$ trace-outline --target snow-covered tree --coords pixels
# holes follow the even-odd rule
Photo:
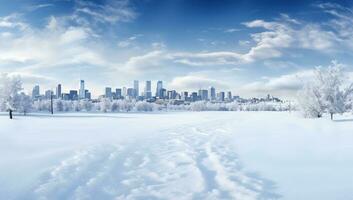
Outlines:
[[[345,112],[346,107],[345,103],[348,97],[352,92],[352,88],[351,84],[348,88],[343,88],[344,83],[345,85],[346,78],[342,70],[342,65],[334,61],[325,69],[318,66],[314,71],[314,75],[313,80],[305,85],[302,90],[299,94],[299,102],[301,106],[303,112],[305,116],[312,117],[321,117],[324,112],[330,113],[332,120],[334,114],[339,113]]]
[[[107,98],[102,98],[100,104],[100,111],[105,112],[107,112],[111,110],[111,100]]]
[[[54,99],[53,107],[54,105],[54,110],[58,112],[60,112],[64,111],[64,101],[60,99],[56,99],[55,101]]]
[[[18,106],[17,111],[23,113],[25,116],[32,108],[32,102],[31,97],[25,94],[26,93],[21,93],[19,96],[19,102]]]
[[[324,111],[324,104],[322,100],[321,94],[317,85],[309,84],[308,82],[299,93],[298,96],[299,96],[298,100],[301,110],[303,113],[305,117],[318,117],[318,118],[322,116]]]
[[[93,103],[91,101],[87,100],[80,100],[80,110],[88,111],[86,112],[92,111],[93,107]]]
[[[20,95],[19,93],[22,89],[22,82],[20,77],[18,76],[10,76],[7,74],[4,73],[0,74],[0,105],[1,110],[8,110],[10,115],[10,119],[12,116],[12,111],[16,110],[18,107],[20,103]]]

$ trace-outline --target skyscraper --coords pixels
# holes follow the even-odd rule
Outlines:
[[[162,93],[163,86],[163,82],[162,81],[158,81],[157,84],[156,93],[156,97],[163,98]]]
[[[90,94],[89,90],[86,89],[85,92],[85,99],[91,100],[91,92]]]
[[[39,97],[40,95],[40,89],[39,85],[35,85],[32,91],[32,98],[35,99]]]
[[[131,98],[135,97],[135,89],[133,88],[127,88],[127,97]]]
[[[134,80],[134,96],[135,98],[139,97],[139,81],[138,80]]]
[[[225,92],[220,92],[216,95],[218,96],[218,100],[220,101],[224,101],[225,97]]]
[[[105,90],[105,98],[112,98],[112,92],[111,87],[106,87]]]
[[[126,97],[127,95],[127,88],[125,87],[123,87],[122,94],[123,97]]]
[[[200,89],[199,92],[199,96],[201,100],[207,100],[208,98],[208,90],[202,89]]]
[[[120,88],[116,88],[116,93],[115,91],[116,99],[121,99],[122,97],[122,90]]]
[[[210,98],[211,100],[215,100],[216,98],[216,92],[215,88],[211,86],[210,89]]]
[[[70,90],[69,93],[69,100],[78,100],[78,97],[77,90]]]
[[[232,100],[232,95],[231,91],[228,91],[227,94],[227,98],[229,101]]]
[[[56,90],[56,97],[57,99],[61,99],[62,97],[62,93],[61,84],[58,84]]]
[[[151,88],[151,81],[146,81],[145,90],[145,98],[150,99],[152,97]]]
[[[84,99],[85,97],[85,93],[84,80],[81,80],[80,82],[79,97],[80,99]]]

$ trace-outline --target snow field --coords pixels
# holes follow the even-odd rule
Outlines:
[[[7,120],[5,116],[0,116],[0,125],[4,131],[0,132],[1,143],[0,152],[0,193],[7,199],[243,199],[345,199],[352,194],[352,178],[353,157],[350,152],[353,148],[351,132],[353,127],[348,118],[332,122],[327,119],[314,120],[297,117],[295,113],[251,112],[174,112],[168,113],[133,114],[67,114],[51,116],[37,115],[24,117],[16,116],[14,120]]]

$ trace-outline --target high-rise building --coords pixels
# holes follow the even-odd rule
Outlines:
[[[161,99],[165,97],[163,95],[162,97],[163,82],[162,81],[158,81],[157,83],[156,92],[156,97],[160,98]]]
[[[217,95],[219,101],[224,101],[225,97],[225,92],[219,92]]]
[[[168,99],[176,99],[177,94],[175,90],[170,90],[172,91],[168,91],[167,94]]]
[[[39,85],[35,85],[32,91],[32,98],[35,99],[39,97],[40,95],[40,89]]]
[[[135,89],[133,88],[127,88],[127,97],[131,98],[135,97]]]
[[[91,100],[91,92],[90,94],[89,90],[86,89],[85,92],[85,99]]]
[[[199,94],[198,94],[201,100],[208,100],[208,90],[202,89],[200,89],[199,92]]]
[[[122,90],[120,88],[116,88],[115,97],[117,99],[121,99],[122,97]]]
[[[192,92],[190,96],[191,101],[193,101],[193,102],[198,100],[198,97],[197,92]]]
[[[210,98],[211,100],[215,100],[216,98],[216,91],[214,87],[210,87]]]
[[[56,97],[57,99],[61,99],[62,97],[62,91],[61,84],[58,84],[56,88]]]
[[[53,91],[51,90],[46,90],[45,93],[45,97],[46,99],[50,99],[52,97],[53,93]]]
[[[146,81],[145,90],[145,98],[148,99],[152,98],[151,87],[151,81]]]
[[[232,95],[231,91],[228,91],[227,94],[227,98],[230,102],[232,99]]]
[[[85,97],[85,91],[84,80],[80,80],[80,83],[79,96],[80,99],[84,99]]]
[[[126,97],[127,95],[127,88],[125,87],[123,87],[122,94],[123,97]]]
[[[138,80],[134,80],[134,89],[133,87],[134,91],[134,95],[132,95],[136,98],[139,97],[139,81]]]
[[[112,92],[111,87],[106,87],[105,90],[105,98],[112,98]]]
[[[77,90],[70,90],[69,93],[69,100],[78,100],[78,94]]]
[[[181,93],[181,100],[187,101],[188,99],[188,93],[189,92],[185,91]]]

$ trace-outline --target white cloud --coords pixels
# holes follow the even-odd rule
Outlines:
[[[162,51],[157,50],[155,51],[149,52],[145,54],[140,56],[136,56],[130,57],[124,66],[127,70],[132,70],[132,72],[144,72],[144,70],[149,71],[159,69],[161,66],[162,68],[161,63],[164,60],[162,59],[166,59],[166,54]]]
[[[14,13],[12,14],[4,17],[0,17],[0,28],[18,28],[22,30],[26,29],[28,26],[28,25],[20,20],[19,20],[21,16],[19,13]]]
[[[251,34],[252,42],[248,41],[239,41],[240,45],[248,46],[252,43],[255,43],[246,53],[241,53],[229,51],[207,52],[183,52],[171,54],[174,59],[175,57],[175,62],[191,66],[225,65],[230,65],[250,63],[261,60],[265,60],[282,57],[286,49],[307,49],[326,53],[336,51],[338,43],[343,42],[331,31],[323,29],[320,24],[303,23],[291,18],[286,14],[281,14],[279,19],[274,21],[254,20],[243,24],[249,28],[262,28],[265,30]]]
[[[352,51],[353,47],[353,34],[352,36],[353,28],[353,19],[352,17],[353,9],[349,7],[344,7],[338,4],[332,3],[323,3],[316,6],[322,9],[322,10],[329,15],[330,15],[334,18],[331,18],[327,24],[332,30],[332,34],[336,34],[334,35],[339,38],[339,41],[342,46],[347,48]]]
[[[154,42],[151,44],[152,48],[157,49],[162,49],[166,48],[166,45],[162,42]]]
[[[236,32],[241,31],[241,29],[233,28],[229,28],[231,29],[227,29],[223,32],[228,33],[232,33]]]
[[[264,80],[249,83],[241,87],[240,90],[241,92],[250,96],[255,95],[255,96],[259,95],[263,95],[270,94],[288,97],[295,97],[299,89],[302,88],[303,84],[308,81],[313,77],[313,70],[304,70],[302,71],[296,72],[289,74],[282,75],[277,77],[265,77]]]
[[[112,0],[108,1],[104,4],[97,4],[92,1],[75,0],[77,7],[75,11],[75,14],[77,18],[81,18],[80,16],[83,14],[92,17],[96,22],[107,23],[111,23],[113,24],[119,22],[125,22],[130,21],[136,18],[137,14],[131,7],[130,4],[129,0],[120,0],[116,1]]]
[[[33,11],[43,8],[51,7],[55,5],[53,4],[48,3],[46,4],[41,4],[35,5],[28,7],[29,12],[30,11]]]

